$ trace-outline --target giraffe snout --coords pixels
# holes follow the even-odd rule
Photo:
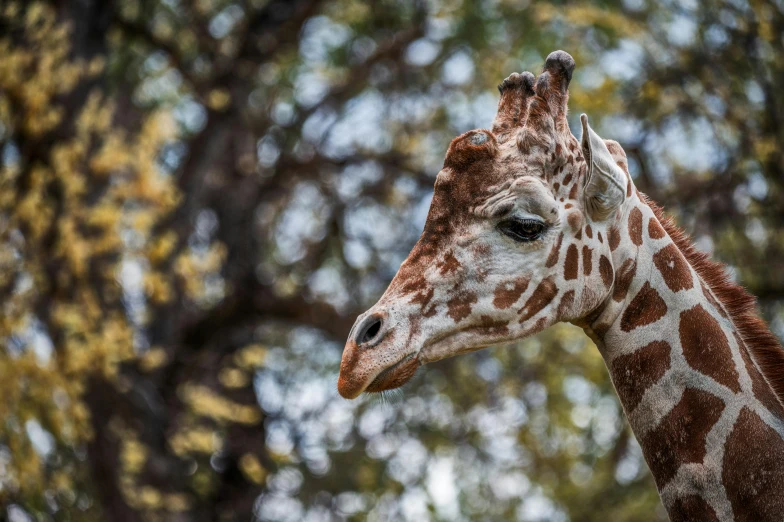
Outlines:
[[[409,342],[401,342],[395,331],[400,319],[396,320],[388,310],[380,307],[375,307],[359,317],[352,328],[343,352],[338,383],[338,391],[343,398],[354,399],[364,391],[377,392],[401,386],[411,378],[420,364],[416,352]]]
[[[355,398],[362,392],[367,385],[372,369],[373,364],[369,359],[366,350],[378,344],[386,336],[385,319],[385,314],[376,312],[362,314],[356,321],[349,334],[342,358],[338,386],[339,393],[345,398]]]
[[[347,399],[351,399],[355,398],[361,394],[366,384],[364,375],[357,375],[357,370],[361,370],[359,362],[360,350],[357,345],[353,340],[349,340],[344,349],[342,357],[338,382],[338,391],[341,396]]]

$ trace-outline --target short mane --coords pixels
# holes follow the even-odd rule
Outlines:
[[[748,349],[753,360],[772,389],[779,402],[784,406],[784,351],[776,336],[771,333],[766,323],[759,317],[756,297],[749,293],[746,289],[732,281],[724,264],[711,260],[707,254],[696,249],[688,235],[674,223],[673,219],[665,214],[662,208],[645,195],[638,191],[639,198],[647,204],[677,247],[720,302]]]

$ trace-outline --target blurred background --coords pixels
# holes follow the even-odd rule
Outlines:
[[[377,300],[420,233],[447,145],[458,133],[491,125],[497,101],[496,85],[512,71],[539,71],[548,52],[563,48],[576,58],[569,117],[577,134],[579,113],[587,112],[600,135],[623,143],[637,187],[667,208],[702,248],[728,264],[735,278],[760,297],[761,310],[777,335],[784,336],[784,196],[783,2],[758,0],[535,2],[523,0],[67,0],[44,2],[0,1],[0,457],[0,517],[17,522],[42,521],[582,521],[665,521],[653,482],[621,411],[599,353],[582,332],[571,326],[555,327],[532,339],[429,365],[398,393],[346,402],[335,391],[342,346],[355,317]]]

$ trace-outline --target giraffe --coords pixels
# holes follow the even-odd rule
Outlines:
[[[617,142],[600,138],[583,115],[581,140],[572,135],[567,122],[568,87],[576,63],[568,53],[556,51],[548,55],[541,75],[513,73],[498,86],[501,96],[492,128],[473,130],[453,139],[435,183],[434,194],[422,235],[379,301],[356,320],[344,349],[337,389],[345,399],[402,386],[424,364],[506,341],[528,337],[560,321],[578,324],[595,343],[604,359],[626,415],[654,477],[661,499],[672,521],[784,521],[784,351],[755,312],[755,299],[729,279],[723,267],[695,249],[690,241],[656,205],[635,188],[624,151]]]

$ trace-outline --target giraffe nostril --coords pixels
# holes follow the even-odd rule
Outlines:
[[[375,316],[368,316],[365,320],[363,325],[359,328],[356,340],[357,344],[360,345],[367,344],[377,339],[381,330],[382,321],[381,317]]]

